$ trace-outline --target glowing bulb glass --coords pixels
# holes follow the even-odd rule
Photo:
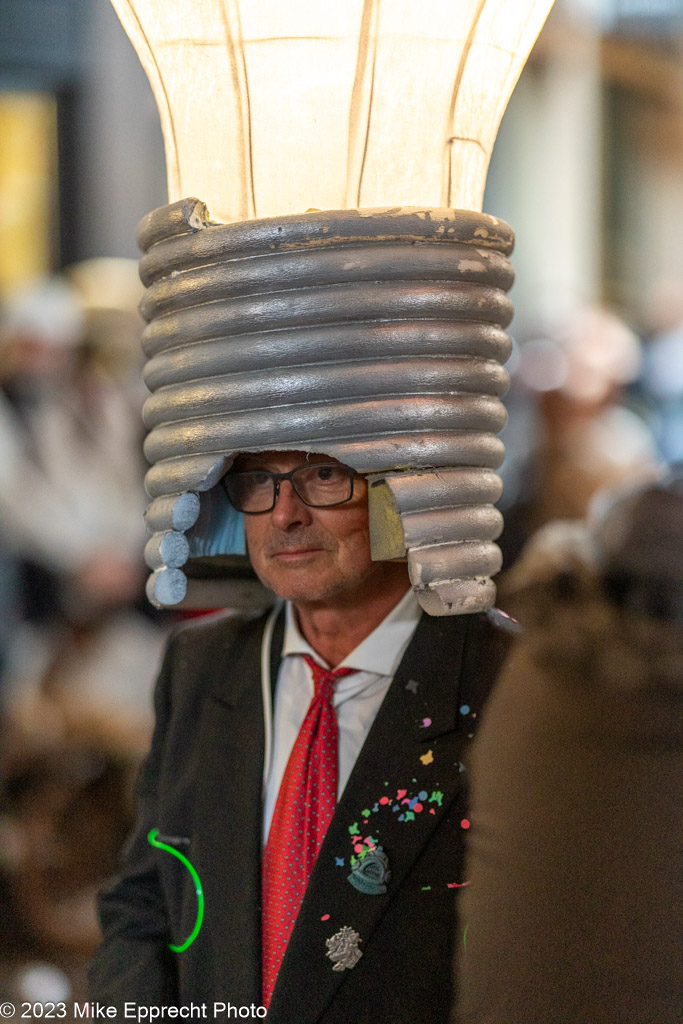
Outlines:
[[[336,3],[301,0],[111,0],[151,81],[160,112],[165,142],[170,202],[188,196],[201,197],[217,220],[233,221],[320,209],[373,208],[398,205],[481,209],[489,160],[502,114],[553,0],[340,0]]]

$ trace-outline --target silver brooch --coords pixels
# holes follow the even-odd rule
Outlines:
[[[340,931],[326,940],[326,944],[328,951],[326,955],[334,962],[333,971],[340,971],[353,968],[363,954],[358,948],[358,944],[362,941],[360,935],[349,926],[343,926]]]
[[[359,891],[369,895],[375,895],[384,894],[387,890],[386,883],[390,881],[391,875],[388,858],[381,845],[369,850],[362,860],[357,861],[348,877],[348,881]]]

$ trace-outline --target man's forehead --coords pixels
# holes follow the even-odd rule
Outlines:
[[[308,463],[333,462],[339,462],[334,457],[321,453],[314,453],[297,450],[269,450],[253,453],[240,453],[235,457],[232,468],[238,470],[242,469],[261,468],[272,470],[287,470],[296,466]]]

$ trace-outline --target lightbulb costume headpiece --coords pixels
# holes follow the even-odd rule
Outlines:
[[[406,558],[411,580],[421,606],[433,616],[482,611],[492,606],[496,591],[490,577],[500,569],[501,555],[496,543],[503,521],[493,504],[502,492],[497,473],[504,449],[497,436],[506,419],[501,399],[509,381],[503,366],[511,346],[504,329],[513,314],[507,293],[514,276],[507,258],[514,244],[510,227],[498,219],[468,211],[408,208],[319,212],[216,225],[201,201],[188,198],[149,214],[140,224],[141,276],[147,289],[141,308],[148,323],[144,333],[145,380],[152,393],[146,404],[149,507],[145,519],[153,535],[146,548],[149,599],[159,606],[232,604],[235,587],[205,570],[208,563],[244,551],[242,519],[217,485],[239,451],[298,450],[327,454],[368,475],[370,531],[373,559]]]

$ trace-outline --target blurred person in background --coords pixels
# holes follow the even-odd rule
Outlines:
[[[52,509],[47,510],[44,495],[45,475],[36,464],[34,422],[42,410],[47,391],[58,392],[62,373],[71,364],[73,346],[79,342],[83,331],[83,319],[76,299],[59,280],[46,280],[38,286],[25,289],[9,297],[0,317],[0,503],[0,517],[3,552],[3,627],[7,629],[10,608],[14,628],[20,616],[36,622],[54,616],[56,601],[54,573],[39,569],[49,564],[55,570],[60,556],[62,536],[52,532]],[[21,602],[21,615],[16,614]]]
[[[651,407],[650,420],[661,455],[670,465],[683,464],[683,280],[661,280],[652,290],[649,302],[649,317],[650,321],[641,382],[642,390]]]
[[[629,487],[594,502],[588,522],[549,524],[535,537],[508,578],[506,600],[525,627],[487,705],[471,760],[472,807],[467,877],[461,905],[466,929],[459,955],[461,1000],[453,1021],[470,1024],[678,1024],[683,1003],[680,922],[681,889],[683,730],[683,477],[679,472],[654,483]]]
[[[135,596],[137,585],[137,552],[142,534],[135,504],[140,492],[140,468],[133,456],[137,440],[131,408],[125,408],[119,391],[96,369],[86,342],[86,322],[78,296],[65,280],[54,277],[28,287],[8,299],[2,319],[0,422],[3,455],[0,464],[0,513],[5,541],[20,557],[60,577],[64,585],[77,581],[77,587],[95,600]]]
[[[661,470],[662,461],[647,422],[626,403],[625,388],[639,376],[642,359],[640,339],[614,313],[588,305],[567,318],[545,337],[521,345],[516,376],[517,388],[525,391],[525,405],[536,402],[536,418],[530,429],[532,450],[522,467],[513,503],[504,509],[506,525],[501,541],[505,571],[513,565],[525,542],[545,523],[555,520],[579,520],[586,514],[591,498],[599,490],[635,478],[650,478]],[[505,444],[515,452],[514,435]]]
[[[136,308],[141,290],[134,261],[94,260],[72,267],[68,274],[40,279],[8,297],[0,313],[0,537],[1,587],[0,636],[5,639],[0,821],[0,889],[4,898],[0,925],[0,990],[18,1001],[25,964],[35,958],[74,965],[89,957],[97,937],[93,893],[111,871],[130,822],[130,789],[140,753],[146,748],[151,728],[151,690],[166,631],[146,613],[142,552],[145,539],[143,465],[140,453],[142,393],[139,382],[139,318]],[[11,958],[13,982],[3,990],[3,951]]]
[[[82,670],[89,640],[95,639],[100,655],[111,640],[112,617],[142,601],[144,578],[140,561],[145,535],[141,512],[144,502],[140,448],[140,407],[120,370],[124,360],[101,334],[102,318],[94,320],[75,283],[56,276],[32,284],[8,298],[0,324],[0,524],[6,559],[14,565],[13,613],[30,626],[17,634],[10,651],[7,700],[18,708],[35,688],[36,681],[57,670],[56,661],[68,661],[75,652]],[[156,657],[157,645],[146,656],[147,643],[137,643],[136,628],[149,625],[129,618],[122,631],[116,620],[116,634],[134,633],[114,646],[141,648],[128,659],[125,685],[128,690]],[[91,692],[111,702],[111,674],[100,667],[89,672]],[[110,261],[103,261],[100,289],[111,273]],[[70,665],[70,689],[75,693],[77,668]],[[86,276],[82,266],[71,275],[76,283]],[[131,378],[138,367],[128,361]],[[119,683],[117,694],[126,703]]]

